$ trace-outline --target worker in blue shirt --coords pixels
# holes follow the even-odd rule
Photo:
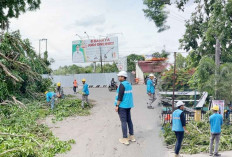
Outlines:
[[[223,119],[222,115],[218,113],[219,109],[219,108],[220,107],[215,105],[212,109],[214,113],[215,114],[211,115],[209,119],[210,123],[211,136],[210,141],[210,156],[220,156],[222,155],[218,154],[219,142],[220,141],[221,127],[223,123]],[[213,145],[215,139],[215,143],[214,154],[213,151]]]
[[[172,117],[172,131],[174,131],[177,139],[175,147],[175,157],[179,157],[179,152],[181,148],[181,145],[184,137],[184,133],[185,131],[188,135],[189,134],[188,130],[186,128],[186,121],[185,116],[183,111],[184,109],[184,105],[185,105],[182,101],[178,101],[176,104],[177,109],[173,112]]]
[[[57,97],[56,93],[52,92],[45,91],[47,92],[45,92],[47,104],[48,103],[50,102],[51,104],[51,109],[53,110],[54,109],[55,101],[56,96]]]
[[[84,104],[87,103],[87,106],[89,104],[88,99],[89,92],[88,85],[87,83],[86,85],[86,79],[82,79],[83,86],[82,93],[82,108],[84,108]]]
[[[132,87],[130,83],[126,80],[127,78],[127,73],[124,71],[122,71],[118,73],[118,79],[120,82],[119,88],[117,90],[117,94],[115,100],[115,107],[116,105],[115,111],[118,112],[120,118],[123,135],[123,138],[121,138],[120,137],[119,142],[126,145],[129,145],[129,141],[134,142],[136,141],[134,135],[133,125],[131,117],[131,108],[135,107],[134,106],[133,100]],[[129,129],[129,136],[128,138],[127,125]]]
[[[153,82],[155,76],[153,75],[155,74],[151,74],[150,73],[149,78],[147,81],[147,92],[149,99],[147,103],[147,108],[150,109],[154,109],[154,107],[152,105],[155,100],[155,85],[154,80]]]

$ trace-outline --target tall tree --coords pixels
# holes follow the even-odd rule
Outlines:
[[[20,14],[25,13],[27,11],[33,11],[40,8],[39,7],[41,2],[41,0],[0,0],[0,28],[4,30],[4,29],[9,28],[9,20],[12,18],[18,18]]]
[[[145,59],[143,56],[134,54],[132,54],[128,56],[127,59],[127,67],[129,72],[135,71],[136,68],[135,63],[137,61],[144,61]]]

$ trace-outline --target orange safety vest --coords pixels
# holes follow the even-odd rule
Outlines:
[[[77,88],[77,81],[75,81],[73,83],[75,88],[76,86]]]

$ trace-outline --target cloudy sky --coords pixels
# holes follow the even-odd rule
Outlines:
[[[100,35],[105,36],[108,34],[116,34],[119,38],[119,52],[122,57],[132,53],[141,54],[150,54],[155,51],[160,51],[165,47],[166,50],[172,52],[178,50],[179,46],[178,40],[183,36],[185,30],[184,21],[190,17],[191,13],[194,9],[193,5],[189,4],[184,13],[177,10],[174,5],[170,6],[167,8],[170,12],[168,23],[171,27],[171,29],[162,33],[157,33],[157,30],[154,24],[145,17],[142,9],[146,7],[143,4],[143,0],[43,0],[40,9],[35,12],[28,12],[22,15],[17,19],[11,20],[11,30],[20,30],[23,38],[28,38],[31,40],[32,44],[37,52],[39,51],[39,39],[46,38],[48,39],[48,47],[49,57],[55,59],[55,63],[51,67],[56,70],[59,66],[70,65],[72,64],[72,41],[80,39],[75,35],[78,34],[83,37],[86,37],[85,32],[91,37],[99,38]],[[45,51],[45,43],[43,42],[41,46],[41,51]],[[172,62],[172,57],[169,61]]]

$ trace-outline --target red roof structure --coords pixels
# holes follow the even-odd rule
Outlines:
[[[155,61],[156,60],[150,61],[139,61],[138,64],[141,69],[144,73],[148,73],[161,72],[166,69],[169,64],[164,61],[167,59],[158,59]]]

